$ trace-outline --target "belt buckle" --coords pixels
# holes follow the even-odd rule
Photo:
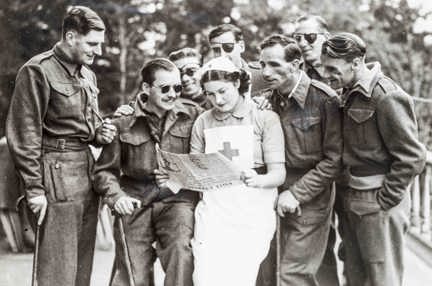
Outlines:
[[[65,139],[57,139],[57,144],[56,148],[60,150],[64,150],[65,149],[66,141]]]

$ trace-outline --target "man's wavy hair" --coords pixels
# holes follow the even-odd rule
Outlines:
[[[274,34],[264,39],[260,44],[260,49],[262,50],[268,47],[276,46],[277,45],[281,45],[284,49],[284,58],[286,62],[291,62],[296,59],[301,60],[302,56],[301,50],[298,45],[296,41],[293,38],[289,37],[279,34]]]
[[[364,58],[366,53],[367,47],[364,41],[360,37],[356,35],[351,33],[344,32],[342,33],[338,33],[332,36],[327,40],[323,43],[322,50],[322,55],[324,55],[333,58],[339,58],[343,59],[348,62],[352,61],[356,58]]]
[[[92,30],[101,31],[105,31],[105,25],[101,18],[94,11],[87,7],[83,6],[71,6],[67,11],[65,16],[63,20],[62,31],[62,36],[64,40],[67,32],[73,30],[82,35],[86,35]]]
[[[168,59],[172,61],[177,61],[177,60],[190,57],[198,59],[198,60],[201,65],[202,61],[202,55],[195,49],[188,47],[184,47],[186,48],[179,49],[172,52],[168,55]]]
[[[250,78],[249,74],[245,71],[241,69],[240,72],[230,72],[218,70],[208,70],[202,75],[201,82],[202,87],[206,82],[222,80],[223,81],[235,82],[238,80],[240,81],[240,85],[238,89],[239,93],[242,95],[248,92],[250,84]]]
[[[145,63],[140,72],[142,81],[150,85],[152,85],[155,79],[155,73],[159,70],[171,71],[178,70],[176,66],[170,60],[163,58],[157,58],[151,60],[146,63]]]

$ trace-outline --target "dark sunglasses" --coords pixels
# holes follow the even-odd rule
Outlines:
[[[219,43],[221,44],[216,44],[213,46],[211,46],[212,50],[216,52],[220,52],[221,46],[225,53],[231,53],[234,49],[234,47],[235,43]]]
[[[187,75],[190,77],[194,76],[195,74],[198,70],[198,68],[193,68],[192,67],[188,68],[180,69],[180,73],[182,75],[180,76]]]
[[[172,87],[175,92],[176,93],[180,93],[182,90],[182,86],[179,84],[175,85],[170,86],[172,85],[156,86],[159,88],[160,88],[162,93],[165,94],[169,92],[171,88]]]
[[[325,33],[295,33],[294,32],[293,37],[297,42],[300,42],[303,37],[309,44],[313,44],[316,40],[318,36],[318,35],[322,35]]]

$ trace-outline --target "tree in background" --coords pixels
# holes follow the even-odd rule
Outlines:
[[[258,44],[264,37],[276,32],[290,34],[293,28],[293,22],[299,15],[310,13],[322,15],[329,23],[331,31],[350,31],[358,34],[366,40],[369,46],[369,60],[379,60],[385,73],[397,80],[407,92],[417,98],[431,98],[432,78],[430,54],[428,44],[432,38],[431,31],[417,31],[418,22],[428,18],[429,14],[417,8],[410,7],[406,0],[397,1],[375,0],[230,0],[221,1],[211,0],[206,1],[194,0],[76,0],[72,1],[60,0],[2,0],[0,4],[0,32],[2,53],[0,55],[1,75],[0,90],[1,116],[0,121],[4,122],[5,110],[13,88],[13,80],[19,67],[33,55],[51,48],[60,35],[60,24],[65,10],[70,5],[85,5],[90,7],[102,16],[107,26],[107,39],[103,56],[97,59],[93,68],[97,74],[101,92],[100,97],[102,111],[107,115],[119,105],[134,98],[139,77],[138,71],[145,61],[154,57],[167,55],[172,50],[186,46],[198,48],[204,55],[209,51],[206,35],[211,27],[224,22],[229,22],[240,26],[245,34],[246,50],[244,54],[247,60],[256,60],[258,56]],[[416,101],[416,106],[422,140],[432,148],[432,118],[429,104]]]

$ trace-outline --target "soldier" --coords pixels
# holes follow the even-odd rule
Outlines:
[[[132,278],[136,285],[150,285],[153,264],[157,255],[166,274],[164,286],[188,286],[192,285],[193,260],[190,242],[193,235],[194,219],[194,209],[198,199],[198,194],[187,190],[182,190],[175,195],[167,188],[158,185],[154,176],[158,174],[155,145],[159,144],[161,149],[175,153],[189,153],[190,135],[193,123],[202,110],[195,102],[178,98],[182,90],[179,71],[173,63],[166,59],[154,59],[145,64],[141,71],[142,82],[141,87],[142,96],[138,97],[133,114],[115,119],[114,123],[119,131],[113,142],[104,148],[95,168],[95,188],[98,193],[104,194],[106,203],[123,217],[117,217],[115,224],[116,256],[111,285],[129,285],[127,265],[131,265]],[[122,246],[120,219],[124,222],[124,233],[129,255],[127,261]],[[152,246],[156,241],[156,252]],[[141,208],[134,209],[134,203]]]
[[[29,207],[38,218],[37,224],[40,225],[40,242],[37,273],[37,282],[39,286],[48,285],[89,285],[91,273],[97,222],[98,200],[92,189],[91,178],[94,161],[89,149],[89,144],[105,144],[112,141],[116,131],[115,127],[107,122],[102,122],[98,114],[96,78],[88,66],[93,63],[95,56],[101,55],[105,26],[100,17],[91,9],[81,6],[75,6],[68,11],[63,21],[62,38],[51,50],[33,57],[19,70],[6,124],[7,139],[18,173],[23,183],[25,193]]]
[[[287,175],[285,183],[279,189],[279,195],[277,205],[277,212],[281,218],[280,225],[280,273],[281,285],[318,285],[315,276],[324,256],[329,230],[334,199],[334,193],[331,186],[334,179],[340,172],[342,146],[341,131],[341,125],[337,95],[330,87],[320,82],[313,80],[300,68],[301,58],[301,51],[294,40],[280,35],[273,35],[264,40],[261,44],[260,62],[264,79],[268,82],[273,92],[269,98],[274,111],[280,116],[286,140],[285,153]],[[261,266],[261,270],[257,281],[257,285],[275,285],[276,246],[274,239],[268,255]]]
[[[323,70],[320,59],[322,44],[329,36],[328,27],[326,21],[322,17],[315,15],[307,15],[298,18],[296,21],[296,28],[293,34],[293,36],[301,50],[304,61],[304,70],[311,79],[322,81],[323,79]]]
[[[247,98],[256,96],[261,91],[267,87],[267,83],[263,79],[262,75],[258,68],[248,64],[240,55],[245,51],[245,45],[241,29],[231,24],[222,24],[217,26],[210,31],[208,37],[209,44],[214,57],[223,56],[228,57],[237,67],[246,71],[249,75],[251,79],[250,95],[246,94]]]
[[[176,65],[180,72],[183,90],[182,91],[181,97],[189,99],[199,104],[203,108],[207,110],[213,107],[202,90],[200,82],[201,76],[199,71],[201,67],[202,63],[202,57],[200,53],[196,50],[192,48],[187,47],[171,52],[168,57],[175,65]]]
[[[331,37],[323,44],[321,60],[324,67],[326,77],[334,89],[343,89],[343,137],[344,141],[343,160],[347,176],[348,187],[343,194],[343,212],[341,218],[346,255],[345,266],[349,286],[364,285],[402,285],[403,271],[404,236],[408,227],[410,205],[407,190],[412,179],[424,169],[426,155],[424,146],[418,141],[417,126],[412,99],[394,81],[382,74],[379,63],[365,64],[366,45],[363,40],[354,34],[340,33]]]
[[[326,22],[322,17],[315,15],[307,15],[298,18],[296,21],[296,28],[293,34],[293,37],[302,51],[303,61],[304,59],[303,69],[310,78],[320,81],[325,82],[324,73],[320,57],[321,55],[322,45],[329,36],[328,27]],[[332,220],[326,252],[322,263],[318,271],[317,278],[321,286],[335,286],[339,285],[336,258],[334,252],[336,241],[336,234],[335,215],[333,214]],[[334,209],[334,213],[339,214],[340,204],[339,194],[342,190],[341,180],[337,180],[336,189],[336,195]],[[339,255],[343,260],[343,241],[339,247]],[[341,232],[340,227],[341,227],[339,223],[339,232]]]

